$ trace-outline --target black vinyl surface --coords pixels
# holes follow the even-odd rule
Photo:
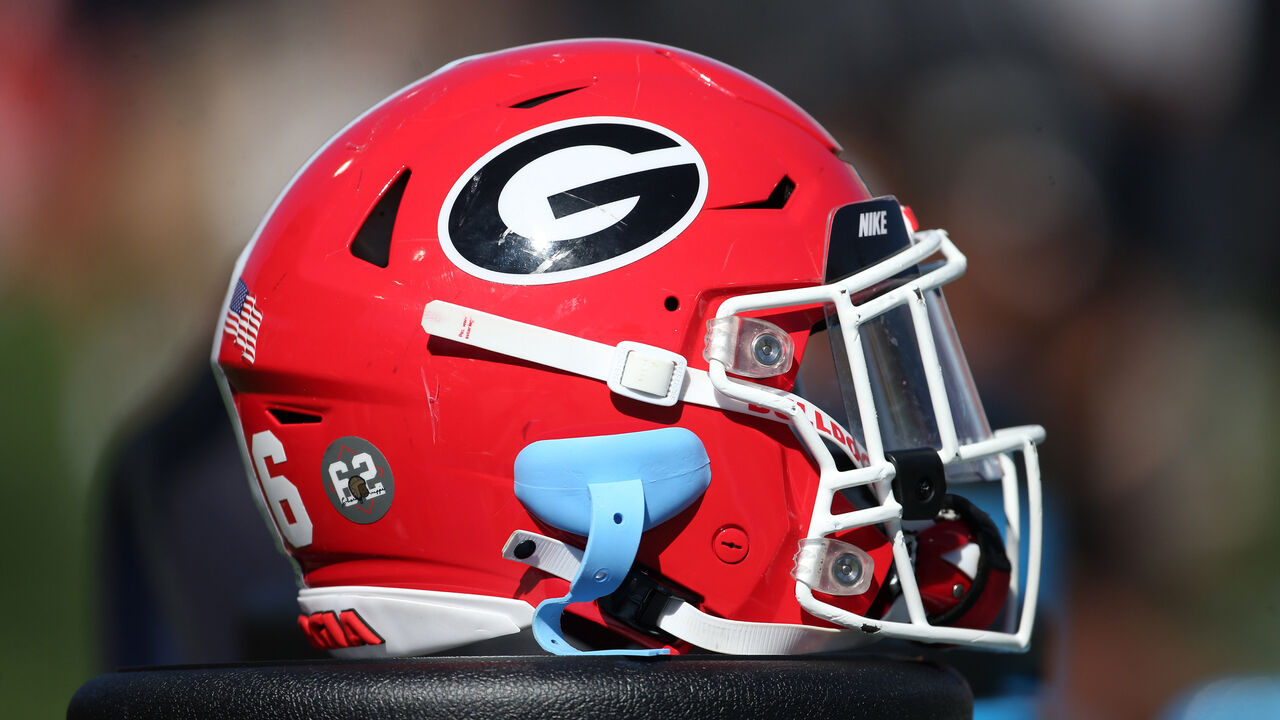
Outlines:
[[[784,718],[850,720],[866,718],[971,718],[973,697],[964,679],[953,669],[926,661],[872,656],[826,656],[797,659],[683,656],[670,658],[544,657],[462,657],[368,661],[324,661],[159,668],[117,672],[92,679],[78,690],[68,707],[68,720],[105,718],[142,719],[249,718],[268,720],[284,718],[473,719],[663,718],[669,720],[747,720],[751,718]]]

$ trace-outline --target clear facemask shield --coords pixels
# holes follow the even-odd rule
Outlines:
[[[709,325],[706,356],[713,386],[722,394],[787,418],[820,467],[820,482],[808,534],[796,556],[797,599],[807,611],[832,623],[899,638],[1017,650],[1028,646],[1038,583],[1041,535],[1039,474],[1034,445],[1043,439],[1043,429],[1033,426],[991,432],[940,286],[962,275],[966,261],[941,230],[912,232],[896,199],[889,196],[846,206],[833,213],[824,286],[736,297],[725,302]],[[900,505],[890,489],[895,467],[885,452],[936,450],[949,486],[962,495],[964,483],[1000,482],[1007,525],[1003,530],[1013,572],[1003,631],[933,626],[928,621],[916,583]],[[851,565],[871,562],[863,551],[830,537],[835,532],[870,525],[878,526],[893,540],[894,562],[908,621],[876,620],[853,614],[813,596],[813,591],[839,595]],[[761,316],[820,305],[825,317],[809,334],[792,394],[750,381],[791,371],[794,349],[788,335]],[[838,493],[855,502],[854,512],[832,513],[832,501]],[[1029,533],[1024,540],[1021,524],[1026,517]]]

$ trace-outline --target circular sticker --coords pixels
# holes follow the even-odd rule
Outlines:
[[[361,524],[370,524],[382,518],[390,508],[394,497],[394,483],[392,471],[384,455],[369,441],[353,436],[346,436],[332,442],[323,455],[321,471],[326,494],[337,511],[348,520]]]
[[[649,122],[619,117],[585,117],[551,123],[517,135],[487,152],[458,178],[444,202],[437,226],[443,250],[453,263],[471,275],[503,284],[536,285],[575,280],[616,269],[649,255],[679,235],[697,217],[707,194],[707,167],[694,147],[670,130]]]

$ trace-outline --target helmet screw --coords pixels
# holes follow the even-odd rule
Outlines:
[[[962,584],[956,583],[953,587],[952,592],[953,598],[958,599],[962,597],[964,593],[964,589]]]
[[[536,549],[535,541],[527,539],[517,544],[513,551],[513,555],[518,559],[526,559],[531,556]]]
[[[861,560],[852,553],[845,553],[836,557],[831,567],[832,577],[840,584],[847,587],[855,585],[861,577],[863,572],[863,566]]]
[[[765,366],[772,366],[777,364],[782,360],[783,346],[779,339],[771,333],[763,333],[755,339],[752,346],[754,356],[757,362]]]
[[[927,477],[923,477],[918,481],[917,490],[917,496],[922,502],[926,502],[934,495],[934,486],[931,478]]]

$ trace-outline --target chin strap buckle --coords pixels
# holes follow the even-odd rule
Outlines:
[[[678,403],[687,369],[687,358],[675,353],[661,348],[625,340],[616,346],[610,371],[606,379],[609,389],[616,394],[659,406],[671,406]]]
[[[657,637],[666,637],[668,633],[662,632],[659,628],[660,618],[668,603],[675,596],[672,591],[656,582],[645,570],[639,567],[633,567],[618,589],[600,600],[601,608],[626,625],[645,634]]]

